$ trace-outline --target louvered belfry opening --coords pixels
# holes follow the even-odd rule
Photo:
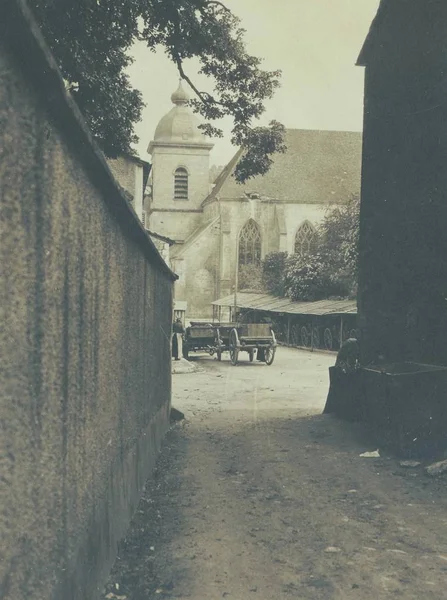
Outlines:
[[[176,169],[174,177],[174,200],[188,200],[188,173],[186,169],[182,167]]]
[[[239,266],[246,265],[254,265],[259,266],[261,262],[261,233],[258,225],[254,220],[250,219],[241,230],[239,241]]]
[[[317,233],[314,227],[309,221],[305,221],[298,229],[296,234],[295,241],[295,245],[294,249],[296,254],[303,256],[307,254],[312,253],[315,249],[317,245],[318,241]]]

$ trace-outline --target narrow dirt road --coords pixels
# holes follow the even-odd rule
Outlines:
[[[421,467],[404,469],[394,457],[360,458],[362,452],[374,449],[362,428],[321,415],[328,387],[328,369],[335,357],[279,347],[273,366],[244,362],[233,368],[226,359],[220,363],[209,357],[200,357],[198,373],[173,376],[174,406],[184,412],[187,419],[175,425],[168,434],[154,478],[150,480],[103,597],[136,600],[191,598],[195,600],[272,600],[293,598],[314,600],[447,599],[447,480],[428,478]]]

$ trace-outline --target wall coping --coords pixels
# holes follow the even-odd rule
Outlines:
[[[146,232],[136,213],[129,204],[112,174],[104,156],[94,140],[78,107],[65,88],[64,81],[56,62],[43,37],[39,27],[31,11],[24,0],[0,0],[0,35],[2,42],[12,53],[17,60],[18,66],[37,93],[42,104],[46,110],[49,120],[55,123],[63,136],[64,140],[84,167],[90,179],[101,193],[102,200],[109,208],[125,236],[133,240],[139,247],[150,263],[157,267],[173,281],[179,278],[169,267]]]

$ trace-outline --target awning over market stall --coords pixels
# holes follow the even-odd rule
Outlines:
[[[323,300],[312,302],[294,302],[286,298],[279,298],[271,295],[251,292],[237,292],[236,306],[241,309],[249,309],[282,314],[305,314],[318,316],[327,315],[357,314],[357,305],[355,300]],[[213,306],[229,308],[233,307],[235,303],[235,298],[233,293],[232,295],[216,300],[212,304]]]

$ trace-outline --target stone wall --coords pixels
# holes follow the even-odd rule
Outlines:
[[[0,596],[6,600],[93,600],[99,594],[116,555],[117,543],[125,531],[169,423],[170,395],[170,338],[173,276],[145,233],[119,189],[70,99],[64,94],[63,83],[22,0],[5,0],[0,8],[0,169],[2,281],[0,302],[4,325],[1,336],[1,421],[4,426],[2,437],[2,511],[0,525],[3,553],[0,569]]]

